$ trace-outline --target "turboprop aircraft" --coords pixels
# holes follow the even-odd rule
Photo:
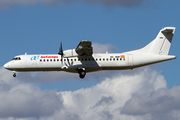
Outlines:
[[[63,51],[62,47],[62,43],[61,41],[59,52],[58,54],[48,54],[26,55],[28,54],[15,56],[12,60],[4,65],[4,69],[5,68],[14,72],[13,76],[16,77],[16,72],[40,71],[64,71],[74,73],[78,73],[80,78],[84,78],[87,72],[93,72],[103,70],[119,70],[132,69],[144,66],[161,62],[173,59],[177,58],[175,57],[177,56],[169,55],[168,54],[175,30],[175,27],[166,27],[162,29],[161,29],[159,33],[155,39],[143,48],[127,52],[119,53],[109,53],[107,52],[103,54],[93,54],[93,49],[91,45],[91,41],[85,40],[80,42],[76,49],[72,49]]]

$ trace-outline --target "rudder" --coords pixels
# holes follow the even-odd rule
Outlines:
[[[161,55],[168,55],[172,40],[175,30],[175,27],[168,27],[164,29],[160,32],[163,34],[162,38],[160,36],[160,39],[163,39],[164,39],[164,40],[159,53]]]

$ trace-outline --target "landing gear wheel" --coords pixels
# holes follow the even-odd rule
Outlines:
[[[86,72],[84,70],[80,69],[78,70],[79,76],[82,80],[85,76],[86,74]]]
[[[16,73],[15,74],[14,72],[13,77],[16,77]]]
[[[80,75],[78,76],[82,79],[86,76],[84,75],[78,74]]]

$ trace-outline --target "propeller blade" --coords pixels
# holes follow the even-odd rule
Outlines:
[[[61,41],[59,49],[59,53],[58,54],[62,56],[63,54],[64,56],[62,47],[62,43]]]
[[[59,49],[59,53],[57,54],[61,55],[61,62],[63,65],[63,57],[64,55],[62,47],[62,41],[61,41]]]

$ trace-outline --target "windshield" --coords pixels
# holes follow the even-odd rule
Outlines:
[[[16,57],[11,60],[21,60],[21,58],[20,57]]]

